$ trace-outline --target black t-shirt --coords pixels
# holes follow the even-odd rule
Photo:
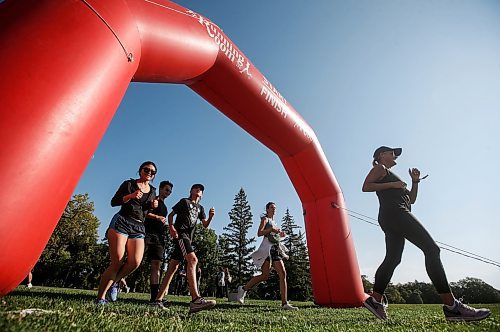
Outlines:
[[[389,189],[378,191],[376,193],[378,197],[380,205],[380,211],[383,212],[390,210],[398,210],[402,209],[411,211],[411,205],[410,200],[409,193],[408,189],[404,188],[393,188]],[[396,174],[387,169],[386,176],[376,183],[387,183],[391,182],[402,181]]]
[[[146,234],[152,234],[159,235],[163,236],[165,232],[164,228],[165,224],[155,218],[146,218],[145,221],[145,226]],[[148,212],[156,215],[166,217],[168,213],[167,208],[163,200],[158,200],[158,207]]]
[[[174,223],[174,226],[180,236],[182,234],[188,234],[192,241],[193,237],[195,226],[198,220],[206,219],[206,217],[203,206],[190,200],[189,198],[182,198],[176,205],[171,208],[176,214],[176,219]]]
[[[111,201],[111,206],[121,206],[120,212],[118,213],[124,217],[129,217],[134,219],[140,221],[144,222],[146,216],[150,209],[152,209],[152,205],[151,203],[154,199],[156,195],[155,187],[150,184],[150,192],[142,195],[141,199],[132,199],[125,203],[123,203],[123,197],[136,191],[139,189],[138,185],[136,180],[132,179],[123,182],[118,189]]]

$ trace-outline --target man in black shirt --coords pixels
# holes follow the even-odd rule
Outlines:
[[[202,184],[194,184],[191,188],[190,193],[190,197],[181,199],[172,209],[171,213],[168,215],[169,231],[174,243],[174,250],[171,257],[167,271],[164,277],[157,297],[154,304],[164,309],[163,300],[163,296],[168,292],[168,288],[173,276],[177,269],[180,261],[186,258],[187,266],[187,279],[192,300],[190,303],[190,313],[212,308],[217,301],[204,299],[199,293],[196,281],[196,272],[198,259],[192,246],[194,232],[197,221],[200,220],[206,229],[211,222],[215,213],[214,207],[210,209],[208,219],[206,217],[204,209],[199,203],[203,195],[204,187]],[[173,220],[175,215],[177,215],[174,224]]]
[[[160,277],[160,269],[164,254],[166,237],[166,224],[168,211],[164,201],[171,193],[174,185],[168,181],[162,181],[159,186],[158,207],[151,211],[147,216],[145,220],[145,225],[146,235],[145,240],[147,257],[151,264],[150,287],[151,295],[150,302],[154,302],[158,294]]]

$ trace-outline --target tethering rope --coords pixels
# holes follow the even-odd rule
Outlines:
[[[467,257],[473,259],[489,264],[493,265],[500,268],[500,262],[495,261],[493,260],[456,247],[439,241],[435,241],[441,249]],[[362,221],[371,225],[379,227],[378,220],[371,217],[346,208],[342,207],[335,203],[332,203],[332,207],[342,209],[346,211],[348,215],[358,220]]]

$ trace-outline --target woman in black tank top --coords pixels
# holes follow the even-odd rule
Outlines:
[[[386,256],[376,272],[373,293],[363,304],[377,317],[384,320],[388,319],[383,294],[392,277],[394,271],[401,261],[405,240],[409,241],[422,250],[425,256],[425,264],[426,270],[444,305],[443,310],[447,320],[463,320],[468,321],[485,319],[491,312],[486,309],[474,309],[456,300],[451,292],[440,258],[440,249],[427,231],[411,212],[411,204],[415,203],[417,197],[418,187],[420,180],[420,172],[416,167],[408,170],[413,184],[409,190],[405,182],[390,170],[396,163],[396,159],[402,153],[402,148],[391,148],[383,146],[376,149],[373,158],[373,167],[367,175],[362,188],[363,192],[376,192],[380,205],[378,219],[380,225],[385,234],[386,250]]]
[[[155,188],[149,183],[154,179],[157,169],[155,163],[151,161],[146,161],[141,164],[138,171],[139,175],[139,179],[131,179],[123,182],[115,194],[111,201],[111,206],[121,206],[120,211],[114,216],[106,233],[109,248],[110,260],[110,264],[106,270],[102,273],[96,301],[97,305],[104,305],[108,303],[108,300],[115,301],[118,294],[119,281],[135,270],[141,263],[144,251],[144,243],[145,231],[144,220],[149,211],[158,207],[158,201],[155,196]]]

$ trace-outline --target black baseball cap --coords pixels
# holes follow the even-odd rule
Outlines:
[[[373,156],[374,159],[377,159],[381,153],[386,152],[393,151],[396,157],[400,156],[402,152],[402,148],[391,148],[386,146],[382,146],[378,148],[377,148],[374,153]]]
[[[199,190],[204,191],[204,186],[202,184],[198,183],[194,184],[193,184],[191,188],[191,190],[194,189],[201,189]]]

